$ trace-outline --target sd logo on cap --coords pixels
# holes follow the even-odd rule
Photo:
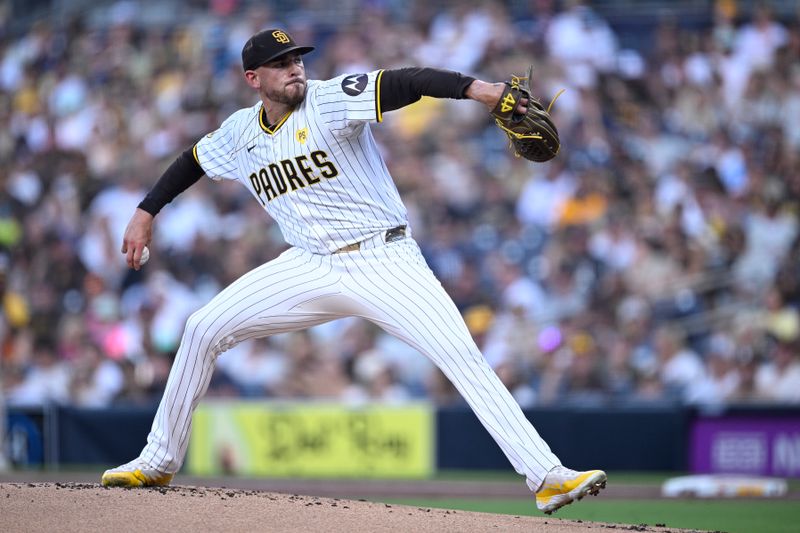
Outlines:
[[[243,47],[242,52],[242,63],[245,71],[252,70],[287,53],[296,51],[302,55],[314,50],[314,47],[308,46],[298,46],[294,41],[289,34],[279,29],[269,29],[260,32],[252,36]]]

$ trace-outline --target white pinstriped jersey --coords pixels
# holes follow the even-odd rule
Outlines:
[[[262,103],[235,112],[216,130],[199,141],[195,148],[195,157],[207,175],[213,179],[232,179],[240,181],[251,192],[278,224],[286,241],[291,245],[316,253],[326,254],[396,226],[407,224],[407,213],[375,142],[368,123],[382,120],[379,102],[379,82],[382,71],[374,71],[367,74],[343,75],[327,81],[309,80],[305,100],[273,126],[267,127]]]
[[[240,180],[278,223],[291,249],[240,277],[189,318],[141,459],[117,469],[128,473],[142,465],[164,474],[175,474],[183,464],[191,434],[192,414],[208,388],[218,355],[248,339],[300,330],[349,316],[363,317],[427,355],[460,392],[518,472],[526,476],[528,486],[536,491],[559,462],[479,351],[459,311],[425,261],[414,238],[405,238],[345,253],[330,252],[406,223],[406,212],[373,139],[368,122],[380,120],[379,94],[381,71],[336,78],[327,82],[309,81],[306,100],[270,129],[265,126],[262,104],[233,113],[219,129],[197,143],[194,154],[209,177]]]

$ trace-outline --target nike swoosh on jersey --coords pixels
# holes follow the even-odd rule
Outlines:
[[[254,146],[247,147],[247,151],[249,152],[253,150],[256,146],[257,145],[252,145]]]

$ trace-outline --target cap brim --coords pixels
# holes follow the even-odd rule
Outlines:
[[[259,63],[259,64],[245,70],[253,70],[288,53],[297,52],[301,55],[304,55],[314,50],[316,48],[312,46],[296,46],[283,50]]]

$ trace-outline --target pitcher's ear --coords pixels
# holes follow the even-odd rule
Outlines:
[[[245,79],[249,86],[255,89],[259,89],[261,84],[260,83],[260,79],[258,75],[255,71],[251,70],[246,70],[244,74]]]

